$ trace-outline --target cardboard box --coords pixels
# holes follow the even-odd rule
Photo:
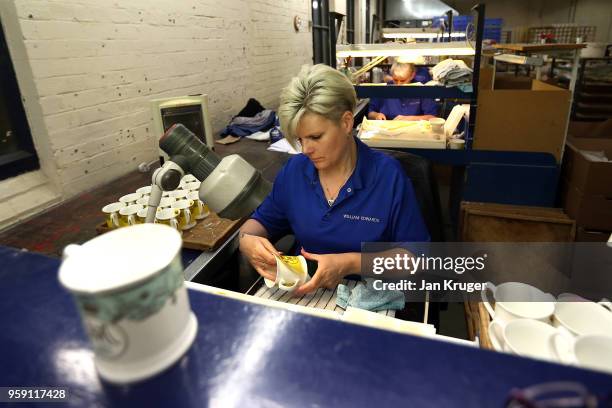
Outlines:
[[[576,138],[607,138],[612,139],[612,118],[605,121],[593,122],[588,122],[574,121],[570,122],[568,129],[568,136],[572,136]]]
[[[473,148],[481,150],[541,152],[551,153],[560,163],[565,140],[568,115],[571,99],[570,91],[534,79],[530,84],[530,89],[522,89],[523,83],[495,79],[496,90],[479,89],[478,104]]]
[[[600,139],[568,137],[567,146],[563,162],[562,173],[562,178],[567,180],[569,184],[578,189],[580,194],[587,195],[601,195],[608,199],[612,199],[612,162],[599,162],[590,160],[579,151],[581,150],[600,151],[604,151],[609,159],[612,159],[612,139]]]
[[[575,220],[577,226],[589,229],[606,230],[612,230],[612,197],[608,197],[601,195],[584,194],[573,184],[566,179],[563,179],[563,200],[565,209],[568,215]]]
[[[612,233],[612,231],[589,230],[582,227],[578,227],[576,235],[576,242],[607,242],[609,238]]]

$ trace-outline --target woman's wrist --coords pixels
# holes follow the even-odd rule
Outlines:
[[[354,274],[361,275],[361,253],[357,252],[347,253],[343,254],[343,259],[342,266],[340,269],[342,277]]]

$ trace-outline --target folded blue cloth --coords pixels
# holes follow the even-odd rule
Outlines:
[[[345,284],[340,284],[337,289],[336,304],[345,310],[349,306],[371,311],[388,310],[399,310],[404,308],[405,302],[405,296],[403,292],[395,290],[375,290],[372,285],[373,279],[366,279],[366,282],[358,282],[355,287],[351,290]]]
[[[228,126],[221,131],[221,136],[230,135],[241,137],[247,136],[259,131],[266,131],[273,127],[276,121],[277,117],[274,111],[269,110],[265,110],[260,112],[253,117],[234,117]]]

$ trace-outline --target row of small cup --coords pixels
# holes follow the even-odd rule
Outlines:
[[[169,225],[180,231],[190,229],[196,225],[196,221],[206,218],[209,214],[208,207],[198,199],[186,199],[168,202],[161,206],[157,209],[155,222]],[[106,226],[110,229],[145,223],[148,207],[142,204],[133,204],[129,205],[119,202],[106,205],[102,210],[106,216]]]
[[[507,282],[496,286],[489,282],[486,289],[482,291],[482,300],[493,321],[489,324],[489,336],[495,349],[515,354],[582,366],[603,371],[612,372],[612,303],[604,299],[598,303],[592,302],[573,294],[562,294],[556,299],[551,295],[543,292],[533,286],[517,282]],[[487,290],[491,290],[496,301],[493,309],[487,296]]]

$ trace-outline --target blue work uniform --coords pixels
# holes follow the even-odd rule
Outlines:
[[[389,121],[399,115],[403,115],[407,116],[414,115],[430,115],[437,116],[438,112],[438,107],[436,103],[433,99],[423,98],[371,98],[369,106],[368,112],[376,112],[383,113]],[[387,84],[394,85],[393,80]]]
[[[291,233],[295,235],[298,251],[301,245],[306,251],[319,254],[361,252],[361,242],[429,242],[430,237],[420,212],[411,182],[398,162],[389,156],[371,149],[358,139],[355,139],[357,144],[357,160],[355,170],[340,191],[332,207],[327,202],[315,167],[308,157],[302,154],[292,157],[279,172],[275,180],[272,191],[251,217],[261,223],[266,229],[271,241]]]

